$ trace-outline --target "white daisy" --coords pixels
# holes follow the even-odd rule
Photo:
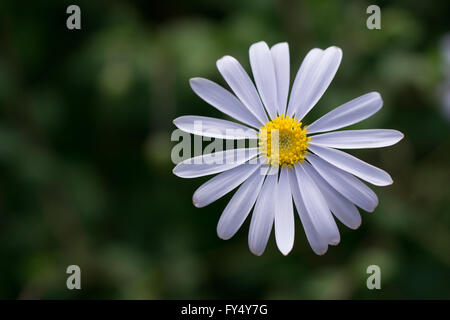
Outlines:
[[[369,212],[373,212],[378,203],[377,195],[358,178],[378,186],[390,185],[393,181],[388,173],[338,149],[378,148],[395,144],[403,138],[403,134],[395,130],[385,129],[332,131],[357,123],[376,113],[382,106],[381,95],[376,92],[365,94],[338,107],[307,126],[300,122],[319,100],[334,77],[342,57],[341,48],[312,49],[304,59],[294,81],[288,102],[290,69],[288,43],[278,43],[270,49],[264,41],[252,45],[249,50],[250,61],[256,87],[239,62],[229,55],[217,60],[217,67],[235,95],[213,82],[202,78],[194,78],[190,80],[191,87],[198,96],[222,112],[244,124],[212,118],[195,116],[183,116],[174,120],[175,125],[183,131],[208,137],[242,139],[259,139],[259,147],[253,148],[228,150],[193,158],[180,162],[172,171],[179,177],[190,178],[219,173],[197,189],[193,196],[193,204],[198,207],[203,207],[215,201],[239,186],[221,215],[217,228],[218,236],[223,239],[230,239],[241,226],[253,208],[248,239],[249,247],[253,254],[262,255],[274,224],[277,247],[285,255],[291,251],[294,241],[294,202],[310,245],[315,253],[321,255],[327,251],[329,245],[337,245],[341,240],[333,215],[349,228],[356,229],[362,222],[357,207]],[[278,152],[271,152],[275,132],[278,138]],[[196,120],[202,123],[202,129],[195,128]],[[219,158],[226,160],[217,162],[211,160]],[[257,157],[261,161],[248,161]]]

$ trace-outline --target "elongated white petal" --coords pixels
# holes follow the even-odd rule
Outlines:
[[[286,256],[292,249],[294,242],[295,228],[293,208],[292,197],[287,168],[283,167],[281,171],[277,189],[275,215],[275,236],[277,245],[280,251]]]
[[[392,179],[388,173],[359,159],[344,152],[335,149],[309,144],[308,149],[335,166],[356,176],[373,184],[379,186],[384,186],[392,184]]]
[[[294,101],[294,110],[295,116],[298,120],[302,120],[305,115],[309,112],[318,101],[326,90],[334,77],[341,61],[342,57],[342,50],[337,47],[329,47],[324,51],[319,60],[315,58],[314,63],[308,70],[308,75],[306,75],[304,81],[300,83],[301,87],[295,90],[300,92],[300,96],[297,101]]]
[[[267,176],[257,200],[255,206],[252,216],[248,238],[249,247],[251,252],[259,256],[264,252],[271,232],[275,213],[275,204],[277,189],[277,184],[278,174],[273,174]]]
[[[271,51],[273,61],[275,70],[276,78],[277,90],[278,106],[278,114],[286,114],[287,101],[289,92],[290,74],[290,64],[289,47],[287,43],[283,42],[272,46]]]
[[[364,210],[372,213],[378,204],[378,199],[376,195],[369,187],[352,175],[334,166],[317,156],[312,154],[308,154],[307,159],[325,180],[337,191],[349,200]]]
[[[237,187],[262,165],[259,163],[253,164],[245,163],[237,167],[219,174],[206,182],[196,190],[193,196],[193,204],[197,207],[203,207],[213,202],[222,197]]]
[[[310,143],[314,145],[345,149],[373,148],[386,147],[395,144],[403,138],[403,134],[397,130],[387,129],[370,129],[368,130],[349,130],[332,132],[316,135],[311,137]]]
[[[268,119],[255,86],[246,72],[238,61],[234,58],[230,56],[225,56],[217,61],[217,66],[219,71],[230,87],[236,95],[253,115],[262,123],[267,123]]]
[[[294,169],[288,169],[288,173],[292,195],[296,207],[301,221],[307,238],[310,245],[313,251],[318,255],[322,255],[326,253],[328,249],[328,244],[326,240],[323,236],[319,235],[317,231],[314,227],[308,214],[299,190],[299,185]]]
[[[173,122],[178,128],[186,132],[201,136],[222,139],[258,139],[258,132],[251,128],[229,121],[215,118],[199,116],[183,116],[175,119]]]
[[[243,103],[230,92],[219,85],[209,80],[202,78],[191,78],[190,83],[191,87],[196,94],[205,101],[220,111],[241,122],[257,128],[266,123],[258,120],[246,107]]]
[[[249,52],[250,62],[255,82],[260,96],[265,106],[267,111],[271,118],[275,118],[277,113],[277,86],[275,69],[271,53],[269,47],[265,42],[262,41],[251,45]]]
[[[313,76],[308,84],[307,90],[308,94],[304,104],[300,105],[299,106],[296,112],[296,118],[301,121],[305,115],[310,111],[323,95],[334,77],[340,64],[342,57],[342,50],[337,47],[330,47],[325,50],[317,68],[314,72]]]
[[[329,244],[335,245],[340,242],[340,235],[336,224],[329,209],[326,201],[317,186],[311,178],[306,172],[302,164],[297,164],[295,168],[301,196],[312,223],[319,234],[324,237]]]
[[[259,154],[259,148],[250,148],[246,149],[242,148],[243,149],[233,149],[195,157],[187,159],[181,162],[173,169],[173,173],[178,176],[184,178],[191,178],[214,174],[228,170],[238,166]]]
[[[322,193],[327,203],[329,208],[333,213],[343,224],[352,229],[356,229],[360,226],[361,222],[361,216],[358,211],[354,204],[347,199],[339,193],[326,181],[322,177],[308,162],[304,162],[303,167],[311,178],[312,178]]]
[[[354,99],[334,109],[317,120],[308,126],[308,133],[324,132],[338,129],[357,123],[371,116],[381,109],[383,102],[381,96],[378,92],[372,92]]]
[[[256,170],[239,188],[233,196],[224,210],[219,220],[217,227],[217,233],[220,238],[226,240],[231,238],[239,229],[247,217],[257,198],[262,186],[265,176],[260,170]]]
[[[298,71],[293,84],[290,96],[287,110],[287,114],[291,116],[296,112],[300,105],[305,103],[305,94],[308,83],[311,79],[323,55],[323,49],[313,48],[315,49],[310,50],[304,59]]]

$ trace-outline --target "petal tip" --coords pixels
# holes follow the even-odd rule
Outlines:
[[[281,248],[279,249],[281,253],[285,256],[290,255],[288,254],[292,251],[292,247],[288,248]]]
[[[193,78],[189,78],[189,81],[190,85],[194,84],[202,79],[203,78],[197,77],[191,77]]]
[[[197,208],[199,208],[203,207],[199,201],[199,200],[195,193],[194,194],[192,200],[193,205]]]
[[[337,246],[340,242],[340,237],[336,237],[338,238],[334,238],[330,239],[329,244],[335,246]]]
[[[201,83],[202,81],[206,81],[208,79],[201,78],[199,77],[189,78],[189,84],[192,90],[198,95],[200,95],[198,90],[199,90],[202,85]]]
[[[267,43],[265,41],[261,40],[261,41],[256,42],[251,45],[250,48],[251,49],[256,47],[259,46],[263,45],[264,47],[264,45],[267,46]]]
[[[331,50],[335,51],[335,52],[339,57],[339,61],[342,58],[343,52],[341,48],[337,46],[331,46],[327,48],[326,51],[331,51]]]
[[[178,122],[179,122],[181,117],[178,117],[174,119],[173,118],[172,122],[174,125],[178,127]]]
[[[262,255],[264,251],[260,251],[250,248],[251,253],[255,255],[256,256],[260,256]]]
[[[389,175],[389,179],[385,180],[387,181],[385,182],[380,186],[387,186],[392,185],[394,181],[393,180]]]
[[[342,49],[340,47],[336,46],[331,46],[331,48],[333,48],[335,50],[340,52],[341,53],[342,53]]]
[[[176,176],[181,178],[185,178],[184,177],[179,171],[180,171],[179,166],[179,164],[178,164],[172,169],[172,173]]]
[[[270,48],[273,49],[283,47],[289,47],[288,43],[286,42],[281,42],[277,43]]]
[[[218,66],[223,63],[228,61],[232,61],[235,60],[232,56],[226,55],[223,56],[217,60],[217,63],[216,61],[217,66]]]
[[[380,98],[381,99],[382,98],[381,94],[377,91],[374,91],[370,93],[370,94]]]
[[[361,226],[362,222],[361,218],[359,221],[351,225],[349,225],[349,228],[353,229],[351,230],[356,230]]]
[[[229,240],[225,237],[223,237],[225,236],[218,231],[220,230],[217,230],[217,236],[222,240]]]
[[[228,240],[232,238],[233,234],[232,235],[226,234],[225,230],[224,232],[224,227],[222,225],[221,220],[219,220],[218,227],[217,225],[216,232],[218,237],[223,240]]]
[[[327,253],[328,248],[321,248],[323,249],[319,249],[313,250],[315,254],[321,256],[325,255],[326,251]]]

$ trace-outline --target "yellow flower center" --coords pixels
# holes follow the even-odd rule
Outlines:
[[[307,131],[306,128],[302,128],[302,123],[299,121],[289,116],[281,115],[270,121],[264,126],[260,128],[259,135],[259,147],[261,151],[266,157],[268,161],[271,165],[278,165],[290,167],[295,163],[303,161],[307,152],[308,141],[311,139],[306,136]]]

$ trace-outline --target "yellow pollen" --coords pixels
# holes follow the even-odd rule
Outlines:
[[[311,139],[307,137],[307,132],[306,128],[302,128],[302,123],[289,116],[281,115],[266,123],[266,125],[260,128],[259,135],[259,147],[263,155],[265,155],[268,161],[272,165],[279,165],[289,167],[298,162],[302,162],[304,159],[307,152],[308,141]]]

